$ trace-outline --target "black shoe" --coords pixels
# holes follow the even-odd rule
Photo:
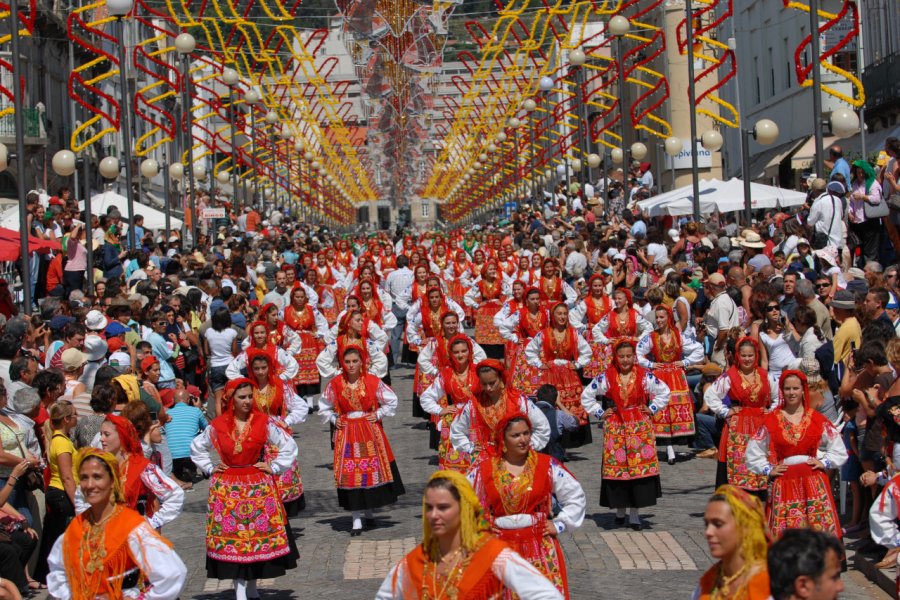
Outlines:
[[[635,531],[641,531],[643,527],[641,523],[633,523],[629,526]]]
[[[352,537],[357,537],[361,536],[362,530],[363,529],[352,529],[350,533],[351,538]]]
[[[363,521],[364,530],[374,530],[377,526],[377,522],[375,518],[365,518]]]
[[[668,464],[671,465],[675,465],[676,463],[676,458],[669,458],[668,460]]]
[[[620,517],[616,516],[614,521],[616,525],[620,526],[625,524],[626,518],[624,517]]]

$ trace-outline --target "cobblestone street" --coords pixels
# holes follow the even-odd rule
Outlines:
[[[378,527],[359,538],[350,538],[351,516],[338,509],[333,483],[328,429],[315,414],[297,430],[307,509],[291,521],[300,553],[300,565],[280,579],[259,581],[262,598],[327,598],[331,600],[372,598],[391,565],[415,545],[421,531],[421,495],[426,478],[436,467],[423,423],[411,417],[412,370],[392,371],[394,386],[401,400],[397,416],[384,422],[408,493],[396,505],[378,514]],[[702,533],[702,512],[715,480],[715,461],[694,459],[671,466],[662,462],[663,497],[658,505],[643,514],[646,526],[642,533],[614,526],[613,514],[599,506],[599,435],[592,445],[579,450],[567,465],[583,484],[588,497],[587,517],[581,529],[562,537],[573,599],[689,598],[700,575],[711,563]],[[206,580],[204,540],[206,501],[206,486],[203,482],[187,495],[185,513],[164,531],[188,566],[190,574],[183,598],[219,599],[232,598],[231,581]],[[847,589],[842,598],[857,600],[889,597],[852,569],[843,576]]]

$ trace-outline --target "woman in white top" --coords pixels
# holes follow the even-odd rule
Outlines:
[[[782,371],[791,368],[796,362],[797,358],[791,349],[786,338],[790,334],[786,332],[786,317],[781,313],[779,301],[773,298],[766,302],[764,318],[759,327],[759,339],[764,350],[761,357],[761,367],[769,371],[771,377],[777,381]]]
[[[207,358],[209,368],[208,375],[208,381],[209,389],[213,392],[216,406],[220,405],[224,388],[228,380],[227,369],[234,357],[238,353],[237,332],[231,327],[232,323],[229,309],[225,306],[220,306],[211,317],[211,326],[203,335],[202,341],[204,354]]]

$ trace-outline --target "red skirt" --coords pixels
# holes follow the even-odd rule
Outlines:
[[[498,302],[483,303],[475,312],[475,341],[481,345],[503,345],[505,342],[494,323],[494,316],[502,309],[502,305]]]
[[[334,476],[337,489],[373,488],[393,482],[393,477],[390,466],[394,459],[390,446],[380,423],[373,424],[365,418],[356,418],[352,419],[344,419],[344,427],[335,431],[334,450]]]
[[[434,381],[437,375],[430,375],[421,370],[417,363],[416,365],[414,375],[414,382],[413,393],[419,397],[423,394]]]
[[[805,464],[790,465],[786,472],[772,481],[767,500],[766,510],[771,533],[776,540],[789,528],[813,529],[841,538],[842,532],[829,481],[826,474]]]
[[[578,419],[579,425],[586,425],[588,421],[588,415],[581,403],[581,397],[583,386],[577,372],[573,369],[557,365],[551,365],[541,371],[540,384],[552,384],[557,389],[559,402]]]
[[[756,474],[749,470],[746,461],[746,448],[751,438],[764,425],[765,417],[762,409],[756,408],[743,407],[740,411],[725,421],[719,451],[719,461],[725,463],[728,483],[749,491],[765,491],[768,487],[768,478],[764,475]]]
[[[591,348],[592,354],[591,362],[583,369],[583,377],[592,379],[606,371],[611,361],[612,354],[611,350],[612,344],[602,344],[592,340],[592,328],[590,325],[585,332],[586,338]]]
[[[652,420],[654,425],[656,437],[660,439],[669,439],[681,437],[693,436],[695,432],[693,400],[688,389],[686,376],[683,368],[664,364],[653,370],[653,374],[670,388],[670,399],[667,406],[653,415]]]
[[[542,375],[541,370],[533,367],[526,362],[525,357],[524,349],[528,342],[523,342],[519,344],[508,343],[505,356],[508,357],[511,366],[509,371],[510,375],[508,384],[525,396],[533,396],[539,386],[540,388]]]
[[[301,339],[302,345],[300,353],[294,356],[298,364],[298,372],[292,381],[296,385],[314,385],[320,383],[320,375],[316,363],[316,359],[325,345],[313,335],[308,332],[298,332]]]
[[[604,420],[604,440],[602,474],[602,479],[617,480],[628,480],[659,476],[658,461],[654,431],[649,418],[639,407],[631,407],[626,409],[609,412]]]
[[[547,520],[545,515],[531,515],[538,518],[537,522],[530,527],[518,529],[492,529],[493,533],[529,562],[552,583],[565,598],[569,599],[569,593],[566,568],[562,549],[557,538],[548,535],[544,532]]]
[[[450,439],[450,429],[456,414],[449,414],[442,417],[437,417],[438,421],[434,426],[439,427],[438,461],[440,470],[450,470],[464,474],[467,473],[472,466],[472,458],[468,453],[457,451],[453,446]],[[444,406],[446,401],[442,401],[442,406]]]

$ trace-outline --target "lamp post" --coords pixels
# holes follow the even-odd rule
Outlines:
[[[532,199],[536,199],[535,164],[534,148],[535,146],[535,126],[533,114],[537,107],[536,101],[528,97],[523,104],[523,108],[528,115],[530,139],[529,145],[530,165],[530,175],[531,193]]]
[[[815,145],[814,152],[814,164],[816,172],[816,176],[824,178],[824,158],[822,154],[823,137],[822,124],[820,57],[819,22],[818,12],[819,0],[809,0],[810,38],[812,57],[811,67],[813,82],[812,88],[813,98],[814,132]]]
[[[619,110],[621,133],[621,161],[616,160],[617,155],[614,151],[611,156],[614,162],[619,163],[623,161],[630,141],[630,132],[627,126],[626,105],[627,76],[625,72],[624,39],[630,28],[630,21],[622,15],[615,15],[610,20],[608,26],[609,33],[616,38],[616,63],[619,91]]]
[[[261,98],[260,94],[255,88],[251,88],[244,94],[244,101],[248,104],[251,121],[250,127],[251,155],[251,159],[254,165],[254,169],[258,171],[256,164],[255,122],[255,112],[254,108]],[[254,206],[254,199],[251,195],[251,206]]]
[[[239,82],[239,74],[234,68],[224,68],[222,76],[223,81],[228,87],[229,111],[230,141],[231,159],[231,178],[233,190],[233,203],[236,211],[238,207],[237,200],[237,169],[235,139],[235,119],[234,96],[234,86]]]
[[[691,154],[693,197],[693,217],[695,222],[700,221],[699,175],[698,157],[696,149],[697,121],[695,106],[696,104],[695,73],[693,43],[693,19],[692,0],[685,0],[686,24],[686,38],[688,77],[689,112],[691,139]]]
[[[585,64],[587,57],[585,53],[579,46],[569,51],[569,57],[570,70],[573,71],[576,89],[576,97],[574,111],[577,121],[578,144],[580,156],[583,158],[587,156],[587,139],[588,133],[582,113],[584,106],[584,96],[582,71],[581,67]],[[584,192],[586,180],[586,170],[582,168],[573,170],[580,172],[579,180],[581,185],[582,193]]]
[[[186,32],[178,35],[175,39],[175,47],[182,60],[182,104],[184,135],[184,149],[188,155],[184,167],[188,176],[189,186],[189,208],[191,215],[191,224],[190,231],[192,243],[196,244],[197,238],[197,217],[195,209],[196,204],[193,170],[193,144],[191,98],[190,91],[190,55],[196,47],[196,41],[192,35]]]
[[[133,6],[133,0],[107,0],[106,4],[110,15],[115,17],[119,25],[119,34],[120,44],[118,44],[119,77],[122,90],[122,101],[120,105],[120,130],[122,138],[123,150],[122,154],[125,162],[126,196],[128,215],[130,221],[128,231],[128,245],[132,250],[136,247],[133,224],[134,211],[133,204],[133,188],[131,158],[132,147],[131,138],[131,114],[132,106],[127,78],[125,44],[126,46],[126,34],[124,18],[132,12]]]
[[[311,181],[312,169],[311,164],[314,158],[314,154],[307,149],[302,155],[300,163],[300,186],[301,204],[304,204],[303,191],[303,176],[302,171],[303,163],[305,162],[310,164],[310,168],[307,172],[307,186],[306,199],[304,211],[307,217],[311,217],[313,213],[312,210],[312,192]]]
[[[520,195],[519,154],[518,138],[517,131],[521,125],[521,121],[517,117],[513,116],[507,123],[512,132],[512,157],[515,167],[515,181],[514,183],[516,200]]]
[[[271,178],[272,184],[272,201],[274,210],[279,210],[278,201],[279,196],[277,190],[277,176],[276,172],[277,166],[276,160],[277,130],[276,126],[280,120],[277,112],[271,110],[266,113],[265,119],[266,123],[270,125],[271,166],[272,174]]]
[[[151,180],[157,176],[161,170],[165,171],[165,167],[166,155],[163,151],[163,164],[161,165],[157,160],[150,158],[143,160],[140,165],[140,172],[146,179]],[[168,177],[164,175],[164,182],[163,186],[164,194],[164,206],[165,228],[167,232],[171,232],[171,212],[169,202],[168,182]]]
[[[763,119],[758,121],[753,129],[741,129],[743,188],[745,208],[745,214],[746,226],[749,227],[751,222],[751,211],[752,207],[751,190],[750,156],[749,153],[749,139],[751,136],[763,145],[770,145],[776,140],[779,134],[779,129],[776,123],[768,119]]]

